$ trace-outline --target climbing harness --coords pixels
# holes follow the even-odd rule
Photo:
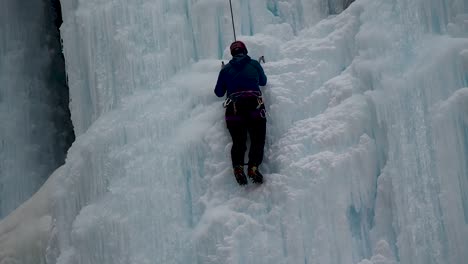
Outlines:
[[[260,109],[263,104],[264,106],[264,102],[262,97],[261,92],[257,91],[239,91],[241,92],[237,92],[233,93],[227,97],[223,103],[223,107],[226,108],[232,103],[233,105],[233,110],[235,115],[237,112],[236,102],[239,98],[252,97],[256,97],[258,105],[257,104],[256,110]],[[262,118],[266,118],[266,113],[265,109],[261,109],[260,111],[260,115]]]
[[[232,23],[234,37],[234,41],[236,41],[236,34],[234,21],[233,12],[231,0],[229,0],[230,8]]]
[[[225,100],[223,104],[224,109],[225,108],[231,103],[235,103],[239,98],[248,97],[256,97],[257,99],[258,105],[256,109],[259,109],[263,103],[261,92],[257,91],[239,91],[241,92],[236,92],[229,95]]]

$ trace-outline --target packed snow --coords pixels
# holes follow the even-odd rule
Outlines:
[[[64,23],[61,29],[70,88],[72,117],[78,138],[69,151],[65,165],[56,170],[38,192],[0,223],[0,263],[114,264],[185,263],[247,263],[463,264],[468,258],[468,68],[468,2],[461,0],[357,0],[343,11],[345,1],[307,0],[232,0],[239,39],[245,42],[252,58],[266,55],[264,68],[270,82],[263,89],[268,115],[265,160],[260,168],[266,177],[263,185],[238,186],[232,174],[230,158],[230,137],[225,127],[223,102],[214,95],[213,88],[222,62],[229,59],[228,46],[233,38],[228,1],[210,0],[175,1],[153,0],[62,0]]]

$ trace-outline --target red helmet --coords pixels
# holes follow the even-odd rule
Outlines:
[[[246,54],[248,53],[246,46],[243,42],[239,41],[234,41],[230,46],[230,51],[232,56],[234,56],[241,53]]]

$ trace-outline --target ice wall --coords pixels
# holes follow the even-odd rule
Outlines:
[[[83,197],[78,190],[72,204],[87,203],[108,192],[104,199],[81,210],[71,229],[76,231],[65,241],[73,247],[58,262],[92,263],[97,258],[99,262],[214,263],[350,263],[379,261],[409,263],[461,263],[465,256],[459,245],[466,244],[466,224],[461,215],[438,198],[458,183],[464,186],[464,150],[454,152],[459,164],[450,179],[441,173],[448,166],[437,156],[448,151],[437,148],[440,136],[432,133],[438,121],[432,119],[436,106],[457,90],[466,86],[465,61],[461,55],[467,40],[450,38],[450,30],[463,35],[465,4],[461,1],[361,1],[341,15],[304,30],[341,6],[334,2],[252,1],[234,1],[235,14],[242,18],[237,25],[248,44],[253,55],[266,54],[272,62],[265,66],[272,83],[266,93],[270,102],[271,123],[269,127],[270,152],[265,165],[271,182],[259,190],[240,191],[230,184],[227,152],[230,146],[222,128],[221,117],[210,96],[210,78],[202,73],[216,76],[216,67],[207,62],[177,76],[170,83],[164,81],[191,60],[221,57],[225,46],[230,42],[230,24],[226,3],[219,1],[191,1],[182,5],[178,2],[136,3],[138,22],[128,13],[126,22],[109,22],[122,6],[119,2],[105,3],[105,7],[78,5],[75,14],[80,21],[107,18],[107,23],[89,23],[95,28],[124,25],[128,36],[143,24],[151,31],[149,40],[141,39],[142,33],[124,40],[135,44],[117,52],[127,54],[142,51],[129,63],[121,63],[122,68],[143,63],[147,57],[153,63],[172,61],[171,67],[157,66],[151,68],[158,74],[129,70],[124,80],[144,80],[150,76],[154,80],[115,89],[120,84],[110,85],[110,91],[132,93],[141,88],[153,87],[159,90],[142,109],[130,106],[125,112],[141,114],[129,124],[122,121],[105,121],[105,127],[122,124],[107,133],[122,135],[123,141],[108,135],[99,136],[106,153],[111,151],[111,158],[95,154],[101,147],[95,146],[85,152],[87,168],[95,168],[85,174],[98,176],[100,189]],[[115,171],[115,165],[129,160],[129,143],[132,155],[155,157],[128,162],[124,171]],[[451,123],[448,138],[465,138],[465,132],[455,123]],[[108,232],[115,243],[104,244],[97,252],[90,241],[100,240]],[[466,203],[463,187],[460,192],[451,193],[451,199],[462,209]],[[111,101],[117,109],[122,102],[114,96],[91,96],[99,105],[101,98]],[[152,38],[168,41],[166,45],[154,46],[147,44]],[[168,36],[168,28],[183,27],[176,36]],[[109,106],[92,110],[96,116],[113,108]],[[107,90],[96,85],[90,87],[92,94]],[[100,65],[91,53],[89,66]],[[160,27],[162,17],[171,22],[166,27]],[[120,33],[117,28],[102,34]],[[96,118],[86,113],[90,122]],[[108,52],[96,50],[97,55]],[[113,56],[126,61],[127,57]]]
[[[69,1],[63,2],[65,22],[62,28],[72,95],[73,119],[79,128],[79,138],[70,150],[66,164],[54,173],[41,192],[0,224],[1,261],[18,258],[33,245],[16,243],[18,233],[27,238],[38,237],[45,241],[36,253],[51,263],[69,264],[96,263],[260,263],[461,264],[468,258],[465,248],[468,244],[467,143],[468,29],[466,23],[467,5],[464,1],[358,0],[342,13],[328,17],[333,7],[346,6],[334,1],[233,1],[239,29],[252,57],[267,55],[264,67],[270,81],[264,92],[268,113],[268,140],[265,161],[261,168],[266,178],[265,185],[240,188],[230,174],[230,140],[225,128],[221,103],[212,93],[220,64],[219,58],[228,58],[225,48],[231,40],[227,1]]]
[[[18,1],[4,0],[0,5],[0,30],[1,34],[0,51],[0,123],[0,219],[9,213],[33,194],[42,184],[57,166],[63,163],[66,150],[71,143],[69,139],[69,132],[64,129],[71,126],[69,116],[66,111],[68,101],[67,88],[65,84],[64,62],[60,57],[60,44],[58,36],[58,31],[53,24],[51,7],[44,1]]]
[[[145,1],[135,0],[103,1],[67,0],[62,3],[65,22],[61,29],[63,40],[68,43],[64,48],[65,57],[73,59],[66,63],[70,87],[79,87],[71,90],[73,100],[71,106],[74,119],[75,131],[80,135],[103,113],[119,105],[124,97],[139,89],[154,89],[188,63],[201,59],[222,57],[225,47],[233,40],[229,6],[226,1],[216,0]],[[324,0],[300,1],[293,0],[283,1],[270,0],[252,1],[233,1],[233,7],[236,14],[235,23],[239,34],[247,36],[266,31],[275,34],[270,24],[286,23],[295,32],[307,26],[312,25],[327,15],[331,9],[342,10],[348,1],[338,0],[322,1]],[[265,43],[270,39],[264,38]]]
[[[390,24],[395,15],[391,11],[395,6],[391,4],[379,5],[380,19],[374,20],[374,25],[363,26],[361,33],[357,35],[357,42],[366,47],[355,61],[354,69],[364,84],[374,91],[368,93],[376,107],[377,123],[381,125],[386,137],[386,145],[384,149],[385,164],[378,180],[374,222],[375,226],[371,231],[371,238],[382,237],[392,245],[399,261],[403,263],[463,263],[467,256],[462,248],[467,244],[467,224],[465,216],[466,210],[466,189],[467,175],[464,171],[466,167],[466,150],[463,143],[467,136],[464,122],[458,117],[467,115],[466,108],[454,106],[451,102],[453,97],[463,101],[462,92],[468,83],[465,53],[468,39],[448,34],[447,27],[464,27],[458,18],[465,16],[468,9],[467,3],[462,1],[431,1],[411,2],[399,1],[397,5],[399,19]],[[452,104],[451,109],[456,112],[447,113],[440,105]],[[445,137],[457,140],[460,143],[446,144]],[[388,28],[384,35],[379,36],[377,28]],[[389,36],[397,41],[387,41]],[[418,11],[419,16],[414,16],[414,10]],[[379,58],[376,63],[376,52]]]

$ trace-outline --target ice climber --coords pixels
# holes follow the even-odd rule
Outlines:
[[[230,52],[233,57],[228,64],[221,69],[214,92],[218,97],[222,97],[226,94],[226,100],[224,106],[226,107],[225,118],[227,127],[232,138],[233,144],[231,150],[231,156],[234,175],[238,183],[241,185],[247,184],[247,178],[244,171],[244,156],[246,149],[247,134],[249,135],[251,144],[248,156],[248,168],[247,175],[251,178],[254,183],[263,183],[263,175],[259,172],[258,167],[262,162],[263,158],[265,141],[266,127],[266,114],[259,85],[262,86],[266,85],[267,79],[263,69],[258,61],[252,59],[247,55],[248,51],[244,43],[240,41],[234,41],[230,47]]]

